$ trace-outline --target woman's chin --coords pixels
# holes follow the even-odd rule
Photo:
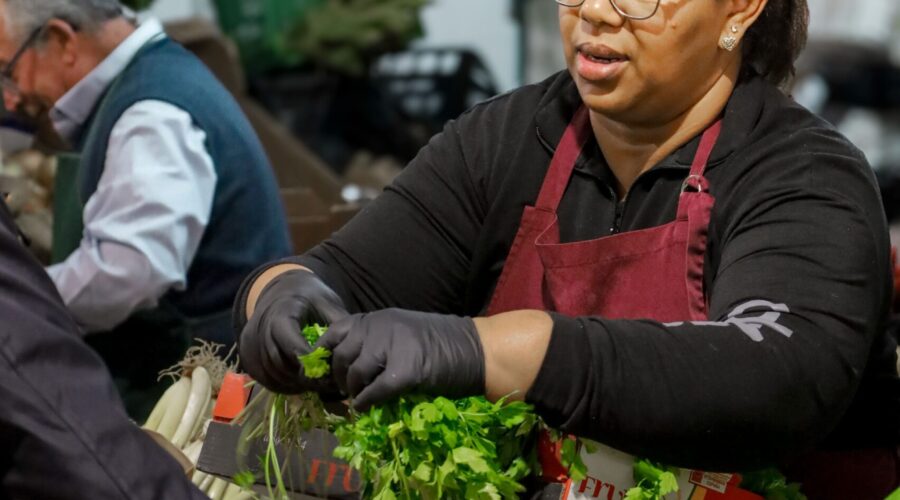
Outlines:
[[[632,100],[627,97],[621,88],[615,87],[610,89],[591,85],[579,85],[579,92],[584,103],[590,110],[604,116],[613,117],[627,113],[632,107]]]

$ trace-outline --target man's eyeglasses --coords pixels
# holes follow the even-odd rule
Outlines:
[[[44,25],[33,30],[14,54],[8,63],[0,69],[0,86],[5,91],[18,94],[18,86],[13,79],[13,73],[15,66],[24,54],[31,46],[35,44],[44,29]]]
[[[618,14],[626,18],[634,20],[645,20],[654,16],[659,8],[660,0],[609,0],[611,4]],[[578,1],[572,0],[553,0],[558,4],[563,6],[572,8],[581,6],[585,0]]]

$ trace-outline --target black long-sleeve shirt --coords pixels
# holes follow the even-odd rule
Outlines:
[[[77,327],[49,278],[18,240],[15,227],[5,205],[0,200],[0,499],[44,500],[80,498],[95,500],[201,499],[206,498],[185,476],[178,463],[128,419],[108,372],[100,359],[80,338]]]
[[[711,324],[664,325],[654,321],[554,316],[553,335],[540,373],[527,398],[550,424],[635,454],[679,465],[732,471],[777,462],[813,446],[888,446],[900,443],[900,383],[895,370],[895,345],[884,330],[891,290],[888,233],[872,173],[861,153],[832,128],[759,78],[741,81],[725,110],[723,132],[706,173],[716,201],[704,267]],[[436,136],[386,192],[332,238],[295,261],[314,269],[357,312],[393,307],[466,315],[484,314],[517,229],[524,206],[534,204],[555,147],[581,101],[569,75],[561,73],[540,84],[526,87],[474,107]],[[591,142],[580,160],[559,210],[562,241],[575,241],[662,225],[674,219],[680,188],[700,139],[694,139],[637,180],[623,203],[617,199],[614,178],[596,142]]]

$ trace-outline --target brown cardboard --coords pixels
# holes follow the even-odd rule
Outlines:
[[[294,136],[260,105],[246,94],[245,79],[234,44],[221,33],[216,26],[204,20],[190,20],[167,25],[165,29],[172,39],[179,42],[198,56],[233,94],[258,135],[272,165],[275,176],[280,188],[295,252],[303,252],[328,237],[358,212],[359,206],[344,204],[341,192],[343,184],[336,174],[301,141]]]

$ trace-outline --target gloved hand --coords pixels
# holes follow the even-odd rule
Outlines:
[[[472,318],[392,309],[369,313],[353,315],[333,324],[316,344],[332,351],[332,373],[339,387],[347,394],[354,396],[354,407],[361,411],[411,392],[454,398],[485,394],[485,372],[483,348]]]
[[[290,270],[276,277],[265,287],[258,298],[254,312],[243,329],[238,339],[241,364],[245,371],[264,386],[278,393],[291,394],[314,391],[327,395],[337,395],[337,389],[329,377],[313,381],[304,376],[298,356],[310,353],[313,349],[301,333],[303,327],[315,323],[325,326],[338,321],[349,314],[340,298],[313,273],[303,270]]]

